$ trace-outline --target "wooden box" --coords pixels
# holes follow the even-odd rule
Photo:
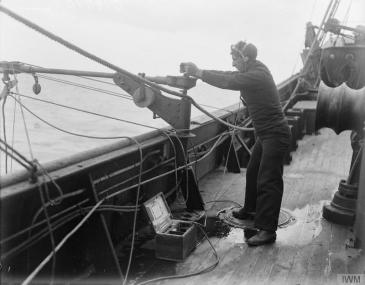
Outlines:
[[[166,201],[162,193],[160,193],[155,196],[144,203],[144,206],[156,233],[155,240],[155,254],[156,258],[161,259],[175,261],[183,261],[195,247],[197,242],[197,229],[195,225],[191,223],[172,219],[171,213]]]

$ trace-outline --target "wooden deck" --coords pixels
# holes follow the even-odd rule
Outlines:
[[[277,231],[277,240],[274,244],[257,247],[248,247],[244,240],[242,229],[232,228],[227,236],[210,238],[219,256],[220,263],[213,271],[189,278],[161,281],[156,284],[318,284],[336,284],[337,274],[354,273],[363,273],[365,265],[357,250],[346,248],[345,242],[351,235],[350,228],[330,223],[322,218],[322,206],[331,200],[332,196],[337,189],[339,181],[346,178],[349,170],[352,151],[350,145],[349,132],[345,132],[337,137],[332,130],[326,129],[316,136],[306,136],[299,142],[299,146],[293,157],[291,164],[285,167],[285,187],[282,207],[290,212],[295,219],[294,223]],[[138,249],[136,253],[135,266],[131,278],[136,283],[161,276],[185,274],[200,270],[215,262],[212,249],[206,240],[196,248],[184,262],[179,263],[157,260],[153,258],[153,245],[151,249],[151,256],[147,257],[143,254],[138,258]],[[199,186],[205,201],[220,200],[232,200],[242,204],[244,200],[245,168],[239,174],[225,173],[223,167],[208,175],[201,181]],[[207,203],[208,213],[214,213],[233,204],[225,202]]]

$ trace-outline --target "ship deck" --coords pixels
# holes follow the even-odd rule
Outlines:
[[[256,247],[250,247],[245,243],[242,229],[232,227],[226,234],[209,237],[219,256],[219,263],[215,269],[209,272],[195,276],[181,279],[170,279],[152,284],[317,284],[335,284],[339,274],[354,273],[364,273],[364,256],[354,249],[346,247],[346,240],[351,237],[351,228],[331,223],[322,218],[322,206],[330,201],[341,179],[346,179],[349,169],[352,152],[348,131],[336,136],[332,130],[321,130],[320,135],[306,136],[299,142],[298,149],[292,153],[292,162],[284,168],[285,187],[282,208],[286,210],[294,217],[294,221],[285,227],[277,229],[277,243]],[[207,241],[202,241],[184,262],[174,262],[155,259],[153,248],[136,250],[131,273],[129,280],[136,284],[143,281],[163,276],[175,276],[198,271],[214,263],[215,259],[212,249]],[[241,174],[226,173],[222,167],[204,177],[199,183],[199,187],[205,201],[219,200],[217,202],[206,204],[208,213],[214,213],[233,204],[229,202],[218,202],[222,200],[231,200],[242,204],[244,200],[245,169],[241,169]]]

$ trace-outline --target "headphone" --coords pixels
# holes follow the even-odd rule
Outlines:
[[[237,44],[236,45],[232,45],[231,48],[232,51],[236,52],[241,56],[242,60],[246,63],[250,58],[248,56],[244,55],[244,53],[246,49],[250,43],[246,42],[248,43],[245,42],[245,46],[243,47],[242,51],[237,48],[236,46]]]

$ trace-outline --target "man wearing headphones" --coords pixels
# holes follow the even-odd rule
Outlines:
[[[247,168],[246,177],[246,190],[244,207],[237,211],[233,211],[233,216],[238,219],[252,219],[257,230],[247,241],[248,245],[255,246],[274,242],[276,238],[276,233],[283,192],[283,167],[285,155],[289,148],[290,132],[287,121],[283,113],[278,92],[270,71],[265,65],[256,59],[258,49],[252,44],[241,41],[231,46],[232,64],[238,71],[230,71],[201,70],[193,63],[181,63],[181,71],[190,76],[196,77],[209,84],[219,88],[234,90],[239,90],[243,101],[247,107],[255,130],[256,139]]]

